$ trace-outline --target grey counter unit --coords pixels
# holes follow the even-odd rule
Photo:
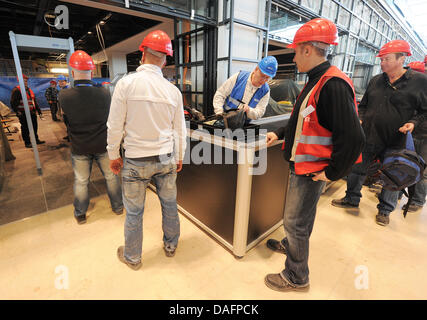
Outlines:
[[[187,140],[188,144],[183,169],[177,176],[177,200],[179,210],[197,225],[217,240],[237,257],[243,257],[246,252],[279,227],[282,223],[289,173],[288,163],[283,159],[280,141],[267,149],[265,143],[265,135],[261,134],[255,139],[248,139],[244,141],[236,141],[223,137],[213,135],[205,131],[187,129],[191,139]],[[290,115],[284,115],[268,121],[260,121],[260,127],[269,131],[280,121],[280,125],[285,125]]]

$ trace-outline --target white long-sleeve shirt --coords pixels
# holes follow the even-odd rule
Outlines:
[[[175,161],[183,160],[186,144],[186,129],[183,108],[182,95],[178,88],[173,85],[163,77],[161,69],[157,65],[145,64],[138,68],[136,73],[126,76],[117,82],[113,95],[107,125],[107,150],[111,161],[120,157],[119,151],[121,140],[124,135],[125,157],[136,158],[160,155],[175,152]]]
[[[223,107],[226,99],[231,93],[236,83],[239,73],[236,73],[224,82],[217,90],[214,96],[213,101],[214,110],[215,114],[219,114],[224,112]],[[247,114],[248,118],[255,120],[260,118],[264,115],[266,107],[268,103],[270,95],[270,90],[259,101],[255,108],[250,108]],[[247,104],[249,103],[255,93],[260,87],[253,86],[251,81],[252,73],[251,73],[247,81],[242,101]]]

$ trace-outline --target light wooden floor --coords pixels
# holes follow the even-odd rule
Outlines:
[[[384,228],[375,223],[376,205],[376,196],[367,189],[363,189],[363,197],[358,216],[330,205],[331,199],[344,196],[345,183],[341,181],[334,185],[321,197],[310,245],[310,278],[311,288],[308,293],[281,293],[270,290],[264,284],[264,276],[268,273],[277,273],[283,268],[284,256],[270,251],[265,246],[266,239],[253,249],[241,260],[237,260],[227,251],[188,220],[181,216],[181,237],[175,258],[166,258],[162,249],[160,202],[152,191],[148,191],[144,222],[143,267],[138,271],[133,271],[116,258],[116,248],[124,243],[123,228],[125,215],[117,216],[111,212],[108,197],[104,194],[93,199],[87,224],[78,226],[73,217],[72,204],[0,226],[0,299],[262,299],[427,299],[427,252],[426,248],[427,230],[427,208],[417,213],[409,213],[405,220],[398,209],[392,214],[390,225]],[[279,239],[285,234],[281,227],[270,236]]]

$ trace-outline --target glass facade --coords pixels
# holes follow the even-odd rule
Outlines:
[[[332,55],[328,57],[332,64],[340,68],[351,77],[353,76],[359,92],[366,90],[367,82],[366,73],[371,76],[381,72],[379,58],[375,57],[381,46],[394,39],[403,39],[409,42],[411,46],[412,56],[408,57],[406,62],[424,60],[424,50],[399,24],[396,20],[392,17],[374,0],[324,0],[320,1],[300,0],[293,1],[294,5],[290,6],[288,1],[273,0],[271,8],[270,32],[274,31],[269,39],[282,40],[274,36],[276,30],[285,29],[293,25],[303,23],[308,20],[320,16],[332,20],[337,26],[339,30],[339,45],[333,48]],[[296,74],[296,80],[303,79],[301,75]],[[363,69],[363,76],[360,75]]]
[[[222,82],[223,70],[230,72],[232,68],[242,68],[243,64],[253,64],[258,59],[249,55],[246,57],[245,52],[250,50],[232,47],[230,55],[229,41],[230,23],[234,18],[233,28],[240,28],[240,35],[244,34],[242,29],[248,29],[247,33],[253,32],[264,33],[268,29],[268,48],[274,42],[272,49],[283,54],[279,60],[280,79],[290,78],[295,80],[298,85],[303,84],[306,79],[306,74],[299,74],[290,55],[286,50],[285,44],[290,43],[298,27],[314,17],[324,17],[331,20],[337,25],[339,33],[338,45],[331,47],[328,60],[352,78],[357,94],[363,94],[371,77],[381,72],[380,61],[376,56],[381,46],[394,39],[404,39],[410,43],[413,55],[407,58],[407,62],[424,59],[424,48],[380,6],[373,0],[268,0],[252,3],[246,7],[240,7],[245,0],[225,0],[219,1],[197,0],[159,0],[150,2],[163,6],[189,12],[207,18],[215,17],[217,24],[216,28],[217,38],[222,40],[217,46],[214,64],[209,68],[218,74],[217,84]],[[204,98],[208,90],[215,92],[215,84],[207,85],[206,57],[210,51],[210,45],[205,41],[206,35],[203,24],[185,20],[176,20],[177,36],[176,41],[178,62],[176,60],[177,70],[175,81],[183,93],[186,105],[200,109],[204,109],[211,99]],[[259,52],[265,50],[267,40],[264,36],[264,50],[262,46],[263,36],[259,36],[258,41]],[[230,8],[234,4],[232,19],[230,19]],[[255,10],[266,14],[253,15]],[[250,45],[252,38],[248,35],[247,40]],[[239,44],[249,46],[245,42]]]

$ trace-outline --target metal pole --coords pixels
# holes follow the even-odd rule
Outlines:
[[[229,40],[229,45],[228,52],[229,56],[228,65],[228,74],[227,78],[229,78],[231,73],[232,55],[233,32],[234,16],[234,0],[231,0],[230,3],[230,16],[229,21],[230,25]]]
[[[73,87],[74,85],[74,80],[72,76],[72,70],[70,66],[69,65],[69,60],[71,56],[74,52],[74,45],[73,40],[70,36],[68,39],[69,41],[69,53],[67,55],[67,62],[69,73],[69,78],[70,86]]]
[[[271,11],[271,0],[268,0],[267,7],[268,14],[267,17],[267,30],[265,33],[265,50],[264,54],[265,58],[268,54],[268,50],[269,36],[270,25]]]
[[[26,91],[25,85],[23,80],[22,69],[20,63],[19,56],[17,48],[15,33],[11,31],[9,33],[11,45],[15,63],[21,93],[28,127],[33,150],[37,168],[37,171],[40,176],[42,175],[42,170],[38,152],[32,121],[30,113]]]

